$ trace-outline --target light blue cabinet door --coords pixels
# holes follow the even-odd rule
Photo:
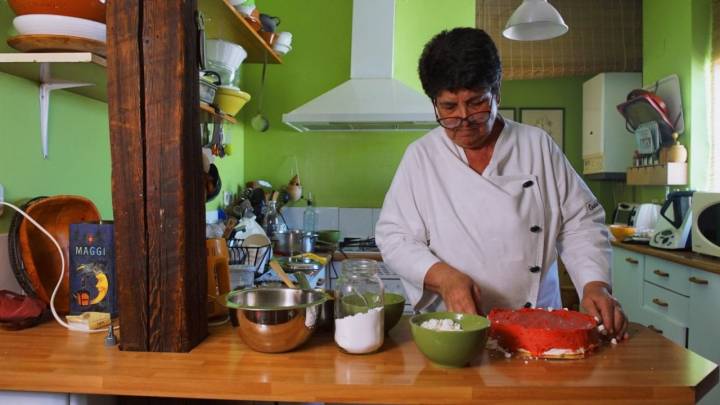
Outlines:
[[[720,364],[720,275],[694,269],[691,271],[690,284],[689,349],[714,362]],[[705,405],[720,405],[720,387],[716,386],[709,394],[704,397],[700,404]]]
[[[613,247],[612,276],[612,285],[613,295],[621,304],[629,320],[635,322],[644,323],[642,315],[642,301],[644,262],[645,256],[641,254],[635,253],[621,248]]]

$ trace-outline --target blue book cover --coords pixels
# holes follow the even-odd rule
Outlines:
[[[89,311],[110,313],[113,318],[117,316],[117,308],[114,255],[114,244],[113,223],[81,223],[70,225],[69,263],[70,275],[70,313],[74,315]]]

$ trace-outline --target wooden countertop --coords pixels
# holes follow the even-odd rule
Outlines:
[[[624,243],[614,240],[610,242],[614,246],[639,253],[654,256],[666,260],[714,273],[720,274],[720,259],[688,251],[680,251],[657,249],[648,245]]]
[[[630,325],[631,340],[615,346],[607,345],[585,360],[555,361],[508,359],[495,351],[487,351],[470,366],[462,369],[439,368],[428,362],[415,346],[405,317],[391,332],[380,352],[369,355],[352,355],[341,353],[329,332],[318,331],[310,341],[296,351],[282,354],[264,354],[249,350],[229,325],[211,328],[209,337],[190,353],[162,353],[122,352],[116,347],[103,347],[103,334],[90,335],[67,331],[53,322],[18,332],[0,331],[0,390],[61,392],[118,395],[275,401],[393,403],[510,403],[555,404],[568,403],[599,404],[617,403],[630,404],[691,404],[718,381],[718,369],[716,365],[639,325]]]

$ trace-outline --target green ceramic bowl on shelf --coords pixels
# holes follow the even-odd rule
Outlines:
[[[481,354],[485,347],[490,327],[490,322],[487,318],[477,315],[448,312],[435,312],[415,315],[410,320],[411,329],[414,341],[422,353],[435,364],[445,367],[463,367]],[[423,328],[420,324],[431,319],[449,319],[460,324],[462,331],[442,331]]]
[[[389,292],[385,292],[383,297],[384,301],[383,310],[384,308],[384,329],[386,333],[396,325],[402,316],[405,302],[405,298],[399,294]],[[343,298],[342,303],[346,313],[354,314],[368,311],[367,310],[367,306],[360,296],[356,295],[351,295]],[[365,296],[368,303],[374,302],[373,297]]]

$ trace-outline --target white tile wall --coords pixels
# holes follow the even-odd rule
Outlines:
[[[282,210],[282,214],[289,229],[301,229],[303,225],[303,214],[306,207],[289,207]]]
[[[318,215],[316,229],[320,230],[325,229],[339,229],[341,232],[341,237],[349,237],[368,238],[374,235],[375,228],[380,212],[380,208],[349,208],[327,207],[316,207]],[[303,225],[303,215],[306,207],[287,207],[282,210],[283,216],[289,229],[301,229]]]
[[[348,237],[367,238],[373,235],[372,213],[372,209],[368,208],[339,208],[339,227],[342,237]]]
[[[372,234],[374,237],[375,233],[375,227],[378,221],[381,209],[379,208],[373,208],[372,211]]]
[[[317,230],[329,229],[339,229],[339,211],[338,207],[317,207],[318,217]]]

